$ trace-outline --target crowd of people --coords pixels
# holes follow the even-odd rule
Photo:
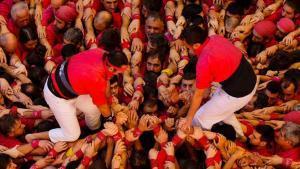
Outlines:
[[[300,0],[24,0],[0,0],[0,169],[28,168],[33,169],[52,168],[69,169],[197,169],[201,168],[216,169],[222,168],[261,169],[281,168],[300,169],[300,44]]]

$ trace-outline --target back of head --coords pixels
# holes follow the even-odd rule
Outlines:
[[[201,27],[195,26],[193,25],[188,27],[184,30],[183,35],[184,38],[187,43],[192,45],[193,44],[199,43],[203,43],[206,39],[208,35],[208,31],[205,29],[199,28]]]
[[[232,15],[238,15],[240,16],[244,14],[244,10],[243,5],[242,7],[239,3],[235,2],[232,2],[227,6],[226,11]]]
[[[284,2],[294,9],[296,13],[300,13],[300,4],[298,0],[287,0]]]
[[[0,153],[0,169],[7,169],[12,160],[11,159],[9,155]]]
[[[13,20],[15,20],[18,14],[18,12],[25,11],[23,10],[28,11],[29,11],[29,9],[27,3],[24,1],[20,1],[12,5],[10,14]]]
[[[266,89],[272,93],[273,94],[279,93],[281,91],[281,87],[279,82],[275,81],[272,81],[268,83],[266,87]]]
[[[160,12],[162,5],[162,1],[160,0],[143,0],[142,2],[144,7],[150,12]]]
[[[266,142],[268,143],[272,143],[274,141],[275,133],[274,129],[270,126],[268,125],[259,125],[255,127],[255,130],[259,133],[261,134],[261,140]]]
[[[110,28],[105,30],[104,31],[102,35],[100,40],[99,41],[99,46],[101,46],[106,50],[108,51],[115,50],[120,48],[121,39],[120,38],[120,34],[116,29]]]
[[[220,122],[215,124],[214,124],[211,129],[212,132],[220,133],[221,134],[227,138],[228,139],[232,141],[235,141],[236,137],[236,133],[234,128],[232,128],[234,127],[230,125],[222,122]]]
[[[261,92],[258,92],[257,94],[257,98],[255,102],[254,103],[255,108],[259,108],[257,109],[263,108],[268,106],[268,97],[265,93]]]
[[[74,44],[75,46],[80,45],[83,39],[83,35],[82,31],[78,28],[69,28],[64,34],[64,40],[66,40],[70,43]]]
[[[65,45],[64,45],[61,51],[61,55],[62,55],[64,59],[66,59],[78,53],[79,53],[79,49],[73,44],[67,44]]]
[[[200,14],[202,11],[202,6],[197,4],[188,4],[190,5],[185,5],[185,7],[183,9],[182,14],[188,21]]]
[[[128,60],[126,56],[123,52],[119,51],[113,51],[109,52],[106,56],[107,60],[108,58],[109,63],[110,63],[115,66],[120,67],[123,65],[128,65]]]
[[[290,140],[293,147],[298,146],[300,143],[300,125],[290,122],[288,122],[280,129],[283,130],[285,133],[285,137]]]

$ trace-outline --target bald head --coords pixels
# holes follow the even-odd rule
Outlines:
[[[23,1],[21,1],[16,3],[12,6],[11,11],[11,16],[15,24],[19,27],[24,27],[28,25],[29,23],[29,17],[30,17],[29,13],[29,9],[27,3]]]
[[[106,11],[102,11],[98,13],[97,14],[94,19],[94,26],[96,30],[100,32],[109,27],[110,27],[113,22],[113,18],[110,12]]]
[[[17,47],[17,39],[15,35],[11,33],[7,33],[0,35],[0,45],[4,50],[7,53],[14,53]]]

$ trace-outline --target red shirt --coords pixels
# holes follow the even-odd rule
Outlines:
[[[52,6],[48,6],[43,12],[41,22],[43,26],[47,26],[55,19],[54,15],[54,11]]]
[[[106,94],[106,90],[108,83],[109,77],[106,77],[107,73],[106,70],[106,66],[103,59],[104,50],[97,48],[98,49],[93,49],[85,51],[71,57],[68,64],[68,69],[67,69],[69,81],[73,89],[78,95],[82,95],[87,94],[91,95],[94,104],[98,105],[102,105],[107,103]]]
[[[0,135],[0,145],[4,146],[8,148],[12,148],[16,146],[17,145],[21,145],[22,143],[18,140],[16,138],[10,137],[6,136],[8,137],[2,135],[1,133]]]
[[[279,152],[278,155],[282,157],[283,158],[289,158],[295,161],[300,161],[300,147],[298,147],[288,150]]]
[[[2,15],[7,22],[10,15],[10,11],[13,4],[13,0],[4,0],[0,2],[0,15]]]
[[[212,82],[221,82],[229,78],[235,71],[238,67],[240,63],[242,57],[242,53],[228,40],[223,37],[218,35],[210,36],[198,49],[194,50],[198,57],[198,60],[196,68],[196,88],[202,89],[210,87]]]
[[[12,19],[9,19],[7,23],[7,27],[9,31],[15,35],[16,37],[20,37],[18,36],[19,34],[20,28],[18,28],[17,24],[16,26]]]
[[[275,24],[283,17],[282,14],[283,7],[280,8],[272,14],[265,19],[268,20],[269,20],[275,23]],[[300,26],[300,14],[298,13],[299,14],[295,14],[295,18],[293,19],[295,23],[295,25]]]
[[[63,41],[63,35],[62,33],[58,33],[56,30],[56,28],[54,24],[54,22],[53,22],[49,25],[48,25],[46,29],[47,39],[50,45],[53,46],[56,44],[64,42]]]

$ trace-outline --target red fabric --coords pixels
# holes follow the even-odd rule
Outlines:
[[[122,24],[122,20],[121,13],[117,12],[113,12],[115,13],[112,13],[113,21],[113,26],[118,29],[120,29]]]
[[[55,13],[55,16],[61,20],[69,23],[70,22],[76,21],[75,20],[77,16],[78,15],[76,10],[75,5],[74,3],[68,3],[68,5],[64,5],[59,8]]]
[[[53,46],[56,44],[61,43],[63,43],[63,35],[62,33],[58,33],[54,24],[54,22],[51,23],[51,24],[47,26],[46,30],[47,34],[47,39],[50,45]]]
[[[61,64],[64,60],[61,54],[62,48],[63,48],[63,44],[61,43],[57,44],[53,47],[53,55],[54,55],[52,60],[57,64]]]
[[[20,119],[22,124],[24,124],[27,131],[33,131],[35,126],[35,121],[37,120],[34,119],[21,117]]]
[[[42,2],[42,6],[44,9],[50,6],[51,4],[51,0],[43,0]]]
[[[265,20],[273,21],[275,24],[282,16],[282,12],[283,8],[282,7],[278,9],[276,10],[278,11],[276,11],[272,14],[265,18]]]
[[[3,136],[4,135],[0,134],[0,145],[4,146],[8,148],[12,148],[16,146],[17,145],[21,145],[22,143],[18,140],[15,138]]]
[[[78,95],[90,94],[93,100],[94,104],[98,105],[102,105],[107,103],[106,94],[107,80],[110,77],[106,77],[106,67],[103,61],[103,54],[104,50],[99,49],[94,49],[83,52],[73,56],[69,61],[68,68],[68,76],[70,83],[74,90]]]
[[[253,133],[254,129],[254,128],[251,124],[250,122],[242,120],[240,120],[240,124],[241,123],[247,127],[247,131],[243,133],[246,135],[244,136],[248,136],[247,137],[251,135]]]
[[[52,6],[49,6],[44,10],[43,11],[41,22],[43,26],[48,26],[53,20],[54,22],[55,17],[54,16],[54,10]]]
[[[0,15],[2,15],[7,22],[10,15],[10,11],[13,4],[13,0],[4,0],[0,2]]]
[[[281,18],[277,23],[277,25],[278,29],[285,33],[289,33],[295,30],[296,27],[294,23],[291,19],[287,18]]]
[[[18,36],[19,34],[20,29],[17,27],[17,24],[16,26],[12,19],[9,19],[7,23],[7,27],[9,31],[15,35],[16,37],[20,37]]]
[[[297,147],[289,150],[283,151],[277,153],[278,155],[284,158],[289,158],[295,161],[300,161],[300,147]]]
[[[198,57],[198,60],[196,70],[197,71],[196,75],[196,87],[200,89],[208,88],[212,82],[221,82],[225,80],[231,76],[239,66],[241,60],[242,54],[239,49],[238,49],[228,40],[223,37],[218,35],[215,35],[208,38],[203,45],[201,45],[198,49],[194,50]]]
[[[164,169],[164,164],[166,160],[167,156],[167,155],[164,149],[161,149],[161,152],[160,150],[157,156],[158,169]]]
[[[255,149],[255,148],[249,151],[254,152],[255,152],[261,155],[269,157],[273,155],[275,153],[271,151],[273,150],[267,148]]]
[[[300,124],[300,111],[294,111],[287,113],[284,117],[284,121],[288,121],[291,122],[298,124]]]
[[[259,36],[264,37],[269,37],[267,38],[273,37],[273,36],[276,32],[276,26],[272,21],[264,20],[262,21],[261,21],[255,24],[254,29],[254,30]]]

